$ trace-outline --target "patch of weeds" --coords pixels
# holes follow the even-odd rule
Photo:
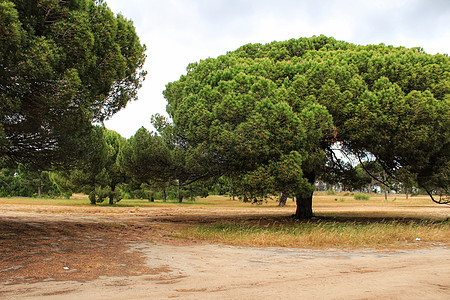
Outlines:
[[[370,198],[370,196],[365,194],[359,193],[358,193],[354,194],[355,201],[356,200],[369,200]]]

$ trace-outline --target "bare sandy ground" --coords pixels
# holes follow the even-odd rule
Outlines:
[[[110,208],[101,211],[97,208],[73,208],[45,207],[37,209],[26,206],[5,205],[0,208],[0,299],[7,299],[265,299],[450,299],[450,249],[446,246],[408,250],[383,251],[365,250],[313,250],[282,248],[248,248],[190,242],[172,241],[164,236],[161,224],[168,220],[190,222],[206,219],[211,216],[222,217],[256,214],[286,214],[286,210],[275,208],[258,211],[241,208],[231,208],[225,213],[221,210],[198,208],[181,208],[137,210],[130,208]],[[444,217],[449,211],[444,209]],[[181,212],[184,217],[178,220]]]
[[[158,274],[127,277],[106,277],[87,282],[66,281],[62,282],[45,282],[7,286],[1,288],[4,298],[9,299],[158,299],[178,298],[187,299],[367,299],[449,299],[450,269],[449,250],[441,248],[384,253],[368,252],[340,252],[285,249],[257,249],[210,245],[191,246],[187,247],[142,243],[134,246],[146,256],[146,263],[154,267],[158,266],[164,271]]]

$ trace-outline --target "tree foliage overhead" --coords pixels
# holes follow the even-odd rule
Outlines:
[[[131,22],[120,15],[115,16],[103,1],[85,0],[0,0],[0,158],[9,158],[15,160],[40,162],[63,159],[68,154],[64,150],[75,148],[78,138],[84,134],[92,122],[105,120],[135,98],[145,74],[141,69],[145,58],[145,46],[141,45]]]
[[[428,55],[418,48],[410,49],[381,45],[360,46],[321,36],[265,44],[249,44],[215,59],[211,58],[188,65],[187,72],[179,80],[168,84],[164,94],[168,102],[167,110],[186,143],[198,156],[207,158],[211,165],[225,173],[250,174],[260,169],[283,162],[294,151],[300,155],[301,167],[296,172],[311,184],[333,157],[331,147],[338,141],[345,151],[363,160],[368,157],[374,158],[392,177],[402,170],[416,174],[419,185],[430,191],[436,189],[449,189],[448,177],[450,156],[449,143],[450,113],[450,61],[447,55]],[[307,194],[311,192],[310,186],[299,184]]]

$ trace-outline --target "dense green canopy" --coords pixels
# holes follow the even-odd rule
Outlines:
[[[132,23],[120,15],[115,16],[103,1],[85,0],[0,0],[0,159],[8,158],[17,161],[30,161],[41,164],[63,160],[74,156],[80,138],[89,130],[92,122],[101,122],[125,106],[128,101],[135,98],[145,74],[141,69],[145,58],[145,46],[141,45]]]
[[[302,163],[296,171],[305,180],[298,180],[297,199],[311,193],[314,181],[333,156],[331,149],[337,142],[346,153],[354,155],[362,160],[369,158],[376,159],[391,176],[406,172],[415,178],[420,186],[429,190],[449,188],[449,183],[450,73],[450,61],[447,55],[428,55],[421,50],[381,45],[359,46],[321,36],[266,44],[249,44],[215,59],[211,58],[187,66],[188,73],[175,82],[168,84],[164,94],[168,102],[167,110],[192,153],[208,161],[208,167],[230,174],[249,174],[259,169],[284,163],[289,155],[300,156],[295,161]],[[285,188],[271,176],[278,192]],[[312,209],[303,215],[297,212],[298,217],[311,217]]]
[[[128,173],[139,182],[147,183],[153,181],[160,183],[168,182],[172,173],[173,166],[171,154],[169,149],[160,136],[150,132],[143,127],[141,127],[136,133],[136,134],[129,139],[124,144],[118,157],[119,163],[122,169]]]

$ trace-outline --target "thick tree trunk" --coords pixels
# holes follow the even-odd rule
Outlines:
[[[286,206],[287,199],[288,197],[288,193],[285,191],[283,191],[279,199],[279,205],[277,206],[282,207]]]
[[[113,205],[114,203],[114,199],[115,185],[112,185],[111,190],[109,197],[109,205]]]
[[[295,217],[297,219],[309,219],[313,217],[312,204],[313,192],[312,194],[312,191],[310,195],[303,195],[297,194],[296,197],[296,201],[297,207]]]
[[[166,203],[166,191],[164,187],[162,192],[163,194],[163,202]]]
[[[92,189],[90,193],[89,192],[89,197],[91,205],[96,205],[97,202],[95,188],[95,181],[93,181],[91,185],[91,189]]]
[[[309,219],[313,217],[312,205],[312,201],[314,189],[315,177],[316,179],[315,173],[304,173],[305,177],[307,178],[309,183],[312,187],[310,192],[298,192],[296,195],[296,201],[297,207],[295,217],[297,219]]]

